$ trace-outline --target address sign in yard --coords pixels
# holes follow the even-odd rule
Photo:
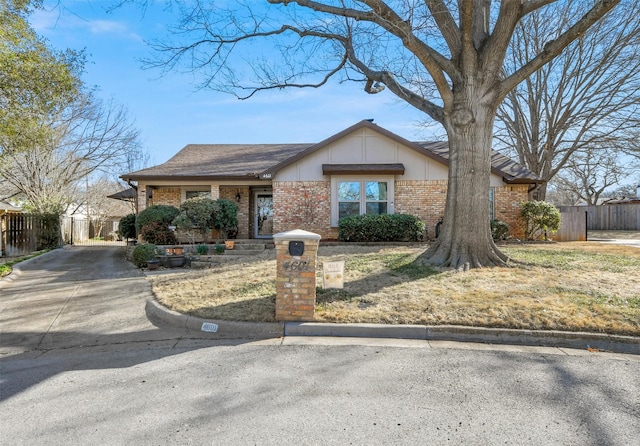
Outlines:
[[[343,289],[344,285],[344,261],[337,261],[333,262],[323,262],[323,288],[328,289],[328,288]]]

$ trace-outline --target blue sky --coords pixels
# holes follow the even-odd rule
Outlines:
[[[104,12],[112,1],[46,0],[47,11],[38,11],[31,18],[31,24],[38,33],[47,39],[53,48],[87,49],[88,59],[84,81],[89,85],[98,85],[102,97],[125,106],[140,132],[144,147],[150,153],[152,165],[164,162],[188,143],[261,143],[318,142],[363,119],[374,119],[377,124],[410,140],[434,139],[434,132],[442,133],[441,127],[424,128],[425,115],[398,100],[386,91],[376,95],[368,95],[356,84],[341,85],[336,82],[318,89],[298,89],[259,94],[246,101],[240,101],[233,96],[208,90],[197,90],[198,80],[193,75],[174,72],[164,75],[158,70],[143,70],[141,59],[152,57],[152,51],[145,41],[166,36],[169,28],[176,20],[176,15],[164,9],[165,2],[151,0],[149,9],[144,12],[133,6],[125,6],[111,13]]]

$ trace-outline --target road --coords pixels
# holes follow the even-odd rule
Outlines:
[[[488,444],[633,445],[640,435],[640,356],[536,347],[516,347],[443,342],[289,337],[260,340],[214,340],[203,334],[183,331],[150,322],[144,313],[144,302],[149,292],[147,281],[113,249],[72,248],[26,267],[18,279],[0,286],[0,444],[229,445],[269,445]]]

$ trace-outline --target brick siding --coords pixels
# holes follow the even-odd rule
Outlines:
[[[520,239],[524,238],[524,232],[519,215],[522,203],[528,201],[528,185],[525,184],[521,185],[508,185],[501,187],[496,187],[494,191],[494,218],[506,222],[510,229],[510,235]]]
[[[250,191],[248,186],[229,187],[221,186],[219,189],[219,197],[222,199],[227,199],[232,201],[238,205],[238,212],[237,216],[238,220],[238,230],[237,239],[245,239],[250,238],[250,223],[249,225],[250,218],[250,214],[249,210],[250,206]],[[240,202],[237,203],[236,196],[239,192],[241,196]]]
[[[280,181],[273,182],[274,234],[299,228],[319,234],[323,240],[335,240],[338,236],[338,229],[331,227],[331,181]],[[417,215],[427,226],[429,239],[435,237],[435,226],[439,218],[444,215],[447,187],[447,180],[421,181],[400,180],[395,182],[395,213]],[[509,224],[511,236],[522,238],[523,233],[518,215],[521,203],[528,200],[528,185],[508,185],[494,188],[494,217]],[[249,186],[223,186],[213,192],[221,198],[225,198],[236,202],[236,194],[240,191],[241,197],[238,214],[239,228],[238,238],[253,238],[252,225],[252,201]],[[180,207],[181,187],[160,187],[153,190],[153,204],[165,204]],[[139,211],[144,210],[146,187],[142,184],[138,191]],[[218,234],[213,231],[212,238],[218,238]]]
[[[330,193],[331,183],[323,181],[306,181],[294,182],[273,182],[274,230],[274,234],[295,229],[303,229],[321,235],[323,240],[336,240],[338,236],[337,228],[331,228],[331,212]]]
[[[181,187],[158,187],[157,189],[153,189],[153,194],[152,196],[154,205],[167,205],[175,207],[179,209],[181,202]]]
[[[435,227],[440,217],[444,215],[444,210],[446,201],[447,187],[447,180],[434,180],[430,181],[422,180],[409,181],[401,180],[395,182],[395,212],[399,214],[404,214],[413,215],[419,218],[426,224],[427,230],[427,236],[431,239],[435,237]]]

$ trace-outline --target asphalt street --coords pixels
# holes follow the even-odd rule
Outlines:
[[[0,444],[229,445],[327,445],[446,444],[635,445],[640,435],[640,356],[542,347],[517,347],[416,340],[282,337],[269,339],[214,339],[208,334],[178,329],[147,318],[144,308],[151,289],[142,274],[123,260],[120,250],[112,248],[70,248],[24,266],[20,277],[0,283]]]

